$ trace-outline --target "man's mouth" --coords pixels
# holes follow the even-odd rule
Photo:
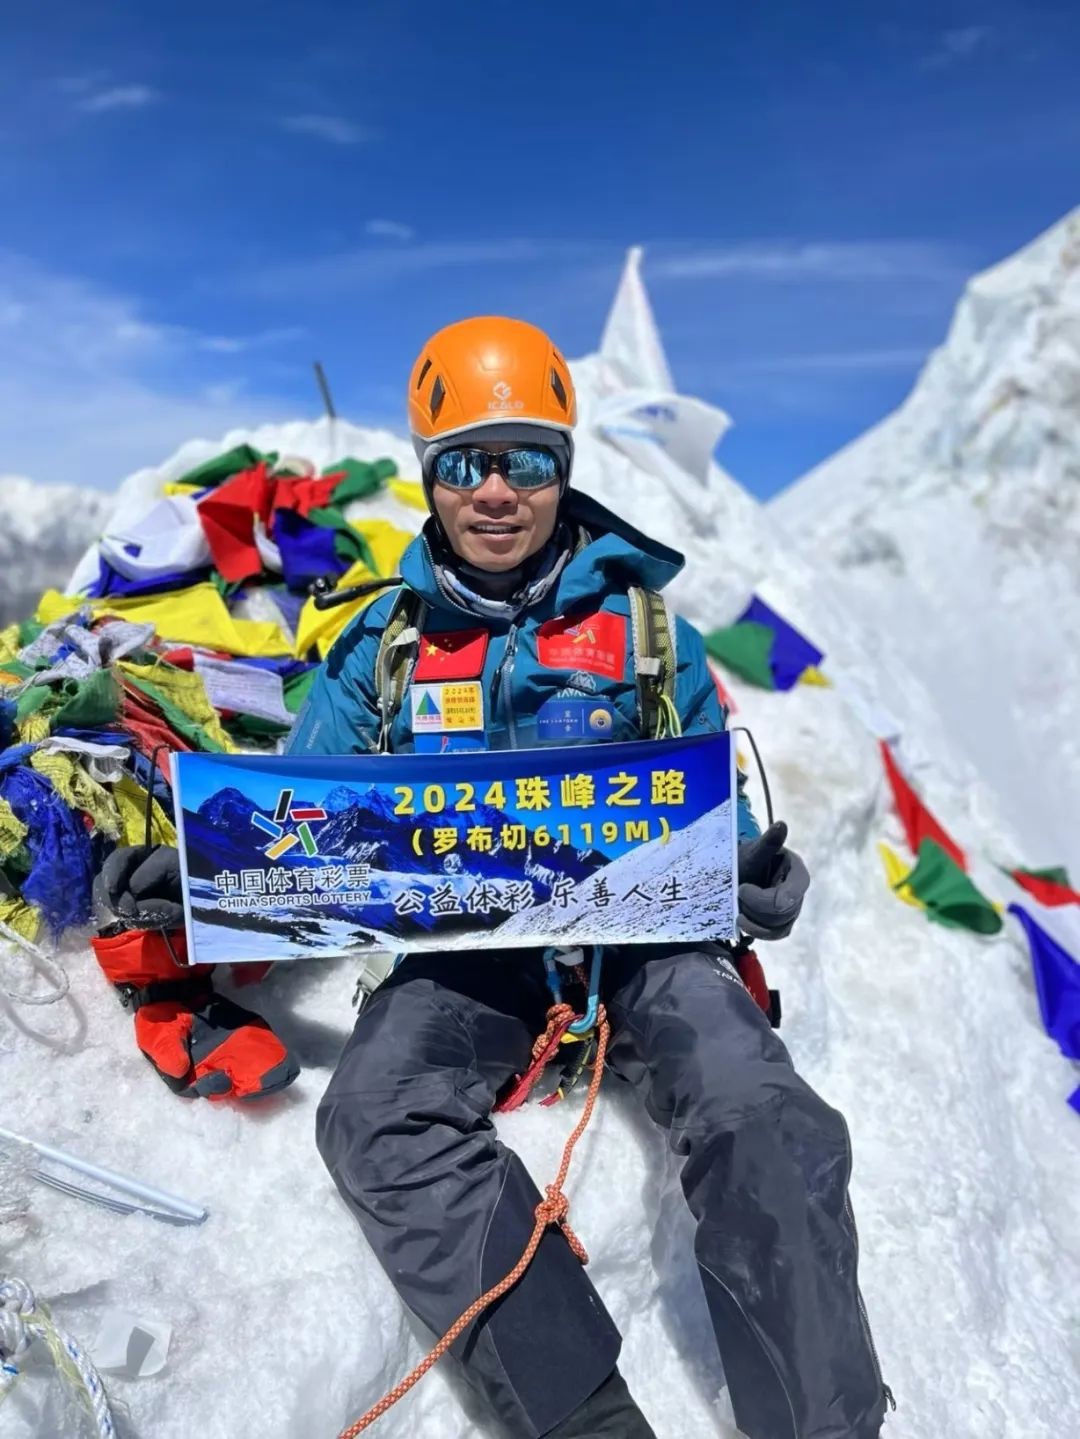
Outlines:
[[[475,523],[469,526],[471,532],[483,535],[496,536],[504,536],[518,534],[524,527],[518,524],[489,522],[490,523]]]

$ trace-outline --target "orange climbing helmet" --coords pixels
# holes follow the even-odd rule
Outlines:
[[[569,435],[576,421],[576,397],[570,371],[561,353],[543,331],[525,322],[497,315],[465,319],[441,329],[424,345],[414,365],[409,382],[408,403],[410,427],[418,454],[455,436],[494,426],[537,427],[557,430]]]

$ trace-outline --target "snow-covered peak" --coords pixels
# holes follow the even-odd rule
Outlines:
[[[799,547],[813,552],[823,569],[832,569],[850,608],[858,610],[931,690],[951,732],[1001,793],[1030,863],[1080,863],[1080,841],[1074,817],[1080,808],[1080,532],[1080,208],[1013,257],[972,279],[962,296],[945,343],[930,359],[908,400],[896,412],[779,496],[771,506]]]
[[[97,491],[64,484],[40,484],[19,476],[0,474],[0,626],[32,614],[41,592],[51,585],[62,585],[79,555],[99,531],[105,517],[112,507],[112,498]]]
[[[909,398],[900,409],[789,488],[773,502],[776,511],[791,525],[809,525],[817,533],[845,530],[857,515],[868,515],[880,504],[918,503],[927,496],[960,490],[985,509],[989,522],[1009,530],[1032,526],[1036,535],[1061,534],[1062,521],[1068,521],[1074,538],[1080,509],[1077,426],[1080,409],[1080,207],[1017,254],[973,278],[964,291],[944,345],[931,356]]]

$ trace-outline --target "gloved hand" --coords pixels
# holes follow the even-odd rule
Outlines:
[[[176,848],[163,845],[120,846],[109,855],[94,882],[94,895],[98,905],[129,928],[172,930],[183,926],[184,921],[179,856]]]
[[[263,1018],[216,993],[211,985],[212,965],[187,966],[177,850],[164,846],[119,848],[109,857],[95,883],[95,896],[108,914],[102,932],[91,942],[105,975],[117,989],[125,1006],[133,1009],[136,1043],[174,1093],[211,1098],[257,1098],[288,1086],[297,1076],[300,1068]]]
[[[776,822],[758,838],[740,843],[738,849],[739,904],[738,925],[744,933],[762,940],[782,939],[788,935],[799,915],[810,880],[806,866],[799,856],[785,848],[788,829],[784,822]]]

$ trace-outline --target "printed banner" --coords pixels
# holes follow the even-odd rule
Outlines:
[[[311,757],[179,753],[172,758],[191,963],[297,959],[371,949],[401,951],[734,938],[736,825],[733,748],[727,733],[688,739],[438,755]]]

